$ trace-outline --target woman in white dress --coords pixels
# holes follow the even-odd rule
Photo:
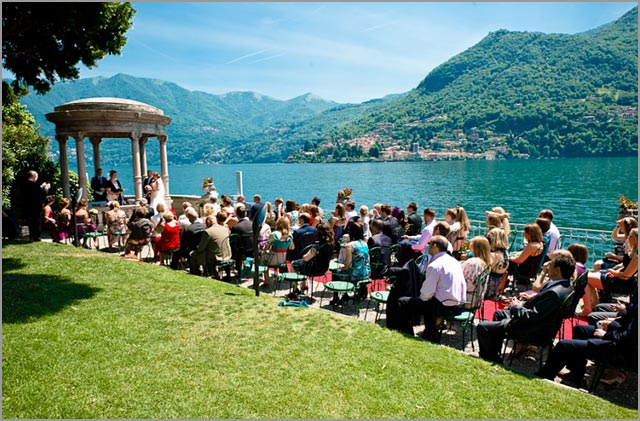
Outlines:
[[[153,176],[153,180],[150,185],[151,186],[150,205],[154,210],[159,202],[165,204],[165,191],[164,184],[158,173],[154,171]]]

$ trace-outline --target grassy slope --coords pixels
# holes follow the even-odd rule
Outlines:
[[[589,418],[637,418],[637,411],[621,408],[596,397],[522,376],[451,349],[411,339],[371,324],[323,311],[277,306],[277,299],[213,280],[179,273],[163,268],[63,245],[36,243],[32,244],[3,245],[3,290],[2,397],[4,418]]]

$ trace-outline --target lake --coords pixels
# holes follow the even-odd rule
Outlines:
[[[618,210],[618,198],[623,194],[636,202],[638,198],[638,157],[619,158],[581,158],[546,160],[446,161],[346,163],[316,164],[283,164],[183,165],[169,167],[170,192],[175,194],[202,195],[201,184],[203,178],[213,176],[218,193],[232,195],[236,194],[236,170],[243,173],[243,191],[249,203],[255,193],[261,194],[264,201],[273,201],[277,196],[307,204],[313,196],[318,196],[324,209],[333,209],[338,190],[348,187],[353,190],[352,198],[358,206],[365,204],[370,207],[375,203],[388,203],[399,206],[404,210],[410,201],[418,203],[420,215],[424,207],[435,208],[438,220],[442,218],[445,209],[459,204],[466,209],[470,219],[484,219],[484,211],[499,205],[512,214],[512,221],[518,223],[532,222],[542,208],[549,208],[555,212],[554,221],[558,226],[613,230]],[[134,192],[131,164],[117,168],[120,180],[129,193]],[[159,171],[159,163],[149,162],[149,168]],[[88,173],[93,176],[93,168],[87,168]],[[111,167],[104,167],[106,175]]]

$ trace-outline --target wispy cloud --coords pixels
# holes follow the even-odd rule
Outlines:
[[[262,50],[261,50],[248,54],[242,56],[234,59],[224,64],[232,64],[242,60],[262,54],[269,51],[270,50],[264,49]]]
[[[395,25],[398,22],[394,21],[389,21],[391,22],[388,22],[377,25],[372,26],[361,31],[364,32],[368,32],[380,29],[391,26]]]
[[[280,53],[278,54],[272,55],[249,62],[248,64],[254,64],[256,63],[265,61],[280,57],[281,57],[285,55],[285,53]]]

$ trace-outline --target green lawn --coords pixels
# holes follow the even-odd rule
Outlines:
[[[316,309],[277,306],[277,299],[266,294],[256,298],[252,290],[94,251],[50,243],[4,244],[2,250],[3,338],[2,347],[2,409],[4,418],[590,418],[637,418],[638,411],[623,408],[593,396],[513,373],[450,348],[415,340],[372,324]]]

